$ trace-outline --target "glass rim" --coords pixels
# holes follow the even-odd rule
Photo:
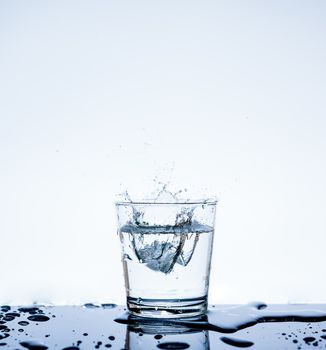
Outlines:
[[[117,206],[138,205],[215,205],[217,204],[219,200],[218,199],[214,199],[210,198],[212,199],[207,199],[205,200],[201,199],[193,200],[185,201],[187,200],[177,201],[162,201],[150,200],[146,200],[126,201],[116,201],[115,204]]]

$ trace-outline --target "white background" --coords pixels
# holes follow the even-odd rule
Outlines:
[[[210,303],[238,303],[258,299],[268,302],[326,302],[325,258],[326,240],[325,130],[326,64],[326,2],[321,0],[215,1],[211,0],[191,1],[172,0],[158,1],[29,1],[3,0],[0,6],[0,303],[47,302],[52,303],[125,302],[114,206],[115,195],[126,189],[137,195],[149,194],[156,186],[153,180],[171,183],[171,189],[187,188],[194,193],[202,191],[219,197],[210,296]]]

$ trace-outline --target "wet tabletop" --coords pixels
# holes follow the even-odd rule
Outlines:
[[[142,349],[146,350],[171,349],[196,349],[200,350],[215,349],[234,349],[239,348],[262,349],[326,349],[326,305],[266,305],[262,303],[252,303],[247,305],[232,306],[220,305],[211,306],[207,315],[194,319],[168,320],[156,320],[133,317],[128,314],[125,307],[112,304],[86,304],[82,306],[43,306],[39,305],[23,306],[0,306],[0,349],[64,349],[68,350],[85,349]]]

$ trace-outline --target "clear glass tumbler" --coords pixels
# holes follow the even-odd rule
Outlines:
[[[163,202],[117,202],[116,206],[118,217],[118,233],[120,238],[122,250],[122,259],[127,299],[127,307],[132,314],[147,317],[166,317],[170,318],[181,317],[192,317],[205,313],[207,309],[207,296],[208,292],[214,229],[216,200],[180,202],[175,203]]]

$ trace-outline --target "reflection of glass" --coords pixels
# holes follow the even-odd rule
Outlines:
[[[172,325],[162,320],[151,321],[151,323],[143,323],[141,318],[132,315],[128,317],[132,324],[129,324],[127,329],[124,349],[131,350],[157,349],[162,348],[173,349],[173,347],[163,347],[167,343],[177,343],[178,347],[174,349],[187,349],[185,348],[200,350],[210,350],[209,338],[209,334],[207,330],[203,330],[193,329],[188,326],[176,325]],[[200,321],[207,321],[206,315]],[[187,321],[192,319],[187,319]]]
[[[214,228],[216,201],[200,201],[191,203],[133,202],[116,202],[119,226],[118,230],[122,248],[122,260],[123,264],[128,308],[133,314],[148,317],[175,317],[194,316],[205,313],[207,309],[207,298]]]

